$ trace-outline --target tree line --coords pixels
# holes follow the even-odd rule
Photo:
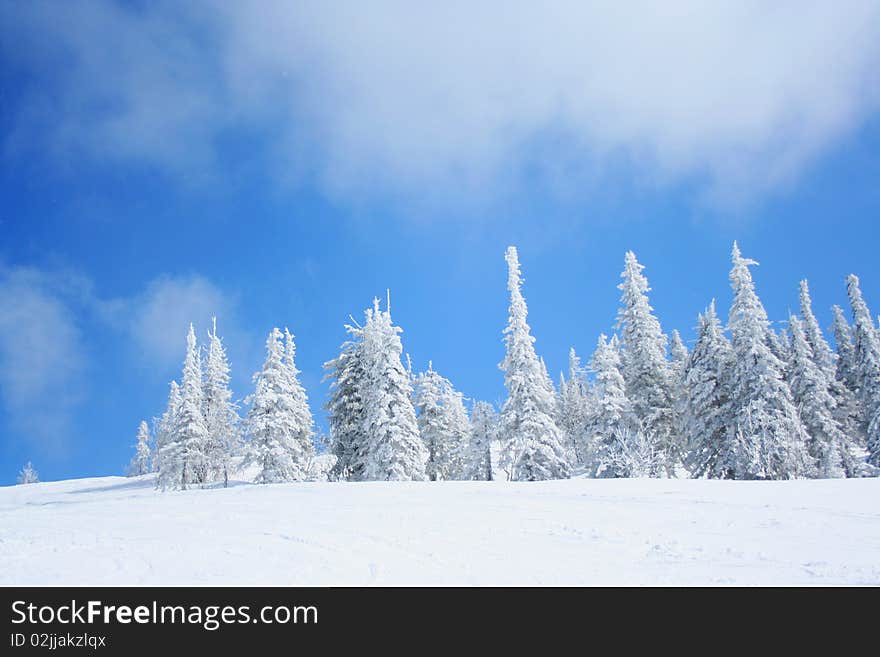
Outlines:
[[[776,479],[875,476],[880,473],[880,333],[865,303],[855,274],[846,279],[852,323],[838,305],[833,307],[833,350],[813,311],[806,279],[799,284],[799,316],[791,315],[784,330],[774,331],[755,288],[749,267],[757,263],[743,256],[734,242],[730,277],[734,298],[724,325],[712,301],[698,317],[697,341],[689,352],[676,330],[667,336],[649,301],[650,285],[633,251],[625,254],[615,335],[601,335],[586,367],[572,348],[567,371],[555,387],[533,343],[516,247],[507,248],[509,312],[503,335],[507,354],[500,365],[508,395],[500,409],[485,401],[470,402],[429,362],[426,372],[413,373],[408,356],[404,365],[401,329],[392,322],[389,302],[383,310],[377,299],[365,312],[362,324],[352,320],[338,355],[323,366],[331,389],[326,404],[330,436],[318,437],[296,364],[294,335],[273,327],[266,339],[266,360],[253,378],[254,392],[243,400],[243,417],[229,389],[229,362],[215,323],[201,348],[190,325],[181,381],[172,381],[165,412],[150,425],[141,421],[130,475],[156,472],[159,489],[227,484],[234,469],[254,468],[256,483],[314,480],[544,480],[571,477],[702,477],[726,479]]]

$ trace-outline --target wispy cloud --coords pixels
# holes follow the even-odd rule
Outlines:
[[[0,264],[0,347],[0,396],[11,423],[19,435],[27,436],[48,453],[62,447],[68,435],[71,415],[82,394],[85,359],[82,336],[72,308],[80,294],[69,282],[30,268],[5,267]]]
[[[237,335],[237,328],[234,317],[234,300],[206,278],[197,275],[177,276],[163,275],[150,282],[144,290],[128,298],[100,302],[101,313],[110,323],[130,337],[138,359],[158,373],[168,374],[177,370],[183,361],[188,328],[191,321],[196,327],[200,341],[205,339],[205,332],[210,328],[213,317],[217,316],[221,333],[228,336],[230,331]]]
[[[52,63],[51,83],[28,95],[8,149],[44,136],[63,154],[75,149],[99,157],[140,158],[188,176],[212,164],[216,139],[231,127],[259,127],[272,137],[275,177],[314,176],[338,196],[389,193],[503,194],[512,177],[537,170],[549,177],[600,177],[624,160],[634,178],[652,186],[697,180],[702,191],[722,200],[758,197],[796,179],[810,163],[880,108],[880,5],[870,0],[853,0],[843,5],[824,2],[681,1],[676,3],[490,2],[317,2],[151,3],[134,7],[90,0],[61,12],[51,3],[9,3],[1,9],[9,57],[31,68]]]

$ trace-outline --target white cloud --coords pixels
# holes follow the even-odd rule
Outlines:
[[[214,316],[218,318],[218,332],[228,337],[231,330],[235,334],[237,330],[234,325],[234,302],[210,281],[199,275],[173,277],[161,276],[149,283],[144,291],[130,298],[114,300],[103,304],[104,315],[118,328],[130,335],[139,358],[154,371],[165,373],[176,371],[183,362],[188,328],[191,321],[196,328],[198,341],[202,342]]]
[[[82,375],[85,362],[82,339],[71,309],[71,287],[65,281],[33,269],[17,267],[7,268],[0,265],[0,345],[0,393],[5,411],[18,433],[29,437],[49,453],[62,446],[68,434],[70,418],[82,390]]]
[[[16,135],[27,141],[27,125],[41,125],[58,143],[106,155],[144,158],[175,169],[203,170],[212,157],[213,140],[229,126],[270,126],[277,148],[278,178],[291,170],[316,176],[339,195],[392,192],[497,194],[525,170],[537,169],[551,176],[596,175],[625,160],[634,178],[651,186],[698,180],[703,190],[721,197],[758,196],[793,180],[822,153],[859,127],[880,103],[880,5],[872,0],[850,0],[845,3],[682,0],[674,3],[494,2],[241,2],[230,3],[152,3],[134,10],[92,1],[62,15],[49,5],[29,3],[4,9],[20,20],[3,20],[34,47],[54,38],[68,53],[53,95],[30,99]],[[541,143],[549,135],[555,138],[553,149]],[[42,61],[53,61],[40,45]]]

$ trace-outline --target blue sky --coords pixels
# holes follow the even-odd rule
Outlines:
[[[536,8],[464,3],[418,11],[402,3],[351,4],[156,2],[3,3],[0,20],[0,484],[10,483],[28,458],[46,479],[120,473],[130,457],[138,422],[162,412],[169,381],[178,375],[190,319],[203,337],[213,313],[230,352],[235,396],[246,396],[271,326],[288,326],[297,336],[299,366],[320,426],[327,389],[320,369],[346,337],[342,326],[390,288],[394,316],[417,369],[431,361],[469,397],[497,402],[503,398],[501,332],[506,320],[504,247],[518,245],[536,347],[556,377],[572,345],[587,359],[600,332],[613,331],[624,251],[635,250],[653,287],[652,300],[666,331],[677,327],[690,344],[697,315],[714,296],[726,315],[730,243],[761,263],[754,276],[771,319],[782,322],[797,305],[797,281],[808,277],[822,325],[830,325],[830,305],[846,305],[844,275],[858,273],[872,311],[880,312],[877,217],[880,212],[880,11],[874,2],[844,4],[775,3],[770,9],[747,3],[684,3],[662,15],[649,3],[634,3],[624,10],[561,2]]]

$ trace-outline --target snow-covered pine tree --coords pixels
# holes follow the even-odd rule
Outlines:
[[[807,342],[813,354],[813,360],[820,369],[830,378],[834,378],[835,368],[835,362],[834,355],[813,312],[812,303],[807,279],[802,279],[799,285],[799,305],[801,325]]]
[[[39,477],[37,472],[29,460],[19,473],[17,478],[17,482],[19,485],[30,484],[39,482]]]
[[[296,424],[300,429],[297,438],[307,462],[315,455],[315,430],[314,419],[309,405],[306,391],[299,378],[300,372],[296,365],[296,349],[294,336],[285,326],[284,335],[284,344],[285,348],[284,363],[291,393],[291,409]]]
[[[837,417],[840,424],[849,439],[851,449],[857,451],[865,447],[867,427],[864,410],[859,398],[859,389],[857,372],[855,366],[855,355],[851,330],[840,307],[836,305],[833,308],[834,320],[832,329],[834,334],[837,351],[832,375],[834,380],[832,391],[838,404]]]
[[[367,311],[362,334],[362,364],[364,373],[360,393],[364,409],[364,427],[367,444],[363,452],[363,479],[384,481],[425,479],[425,465],[428,455],[420,437],[415,411],[412,402],[412,387],[409,375],[401,362],[402,346],[399,335],[403,330],[392,323],[390,310],[380,311],[378,299],[374,299],[373,308]]]
[[[230,369],[221,338],[217,335],[216,318],[213,318],[212,330],[208,335],[209,346],[204,362],[204,414],[208,437],[206,450],[209,478],[222,480],[225,488],[228,484],[231,457],[238,447],[238,429],[239,419],[229,386],[230,376]]]
[[[625,267],[621,275],[623,280],[619,286],[622,306],[618,315],[618,324],[621,329],[622,371],[626,386],[627,396],[645,432],[658,441],[657,451],[664,455],[666,472],[671,476],[681,456],[673,425],[673,398],[670,368],[666,358],[667,338],[662,332],[660,322],[654,314],[647,295],[650,290],[647,279],[642,273],[643,268],[632,251],[627,251],[625,258]]]
[[[180,389],[177,381],[171,381],[169,395],[164,413],[158,420],[154,421],[156,442],[153,466],[157,474],[157,488],[164,490],[176,487],[181,480],[180,465],[180,445],[177,439],[176,431],[177,425],[177,414],[180,407]]]
[[[829,391],[836,404],[834,416],[846,438],[846,450],[848,455],[864,446],[864,431],[866,427],[862,426],[858,401],[854,393],[838,375],[838,369],[840,362],[832,351],[814,314],[807,280],[803,279],[800,284],[799,292],[801,321],[807,342],[813,353],[813,360],[822,371],[829,384]],[[848,326],[839,307],[835,306],[835,333],[841,332],[839,338],[844,343],[843,349],[847,356],[847,361],[851,361],[851,345]],[[852,456],[845,459],[848,464],[847,476],[851,476]],[[837,327],[839,313],[842,326]]]
[[[588,427],[588,434],[593,447],[592,463],[587,464],[594,476],[606,478],[623,477],[629,474],[620,468],[622,463],[619,457],[625,449],[619,441],[624,437],[639,431],[640,427],[630,402],[626,395],[625,381],[621,372],[621,360],[619,342],[616,334],[609,341],[603,333],[599,338],[597,346],[591,360],[591,368],[595,375],[594,392],[594,401]]]
[[[358,481],[363,478],[363,451],[366,447],[365,410],[361,393],[365,374],[363,364],[362,327],[346,325],[346,330],[353,337],[342,345],[340,354],[334,359],[324,364],[325,374],[324,380],[332,379],[330,396],[325,406],[327,411],[330,430],[330,451],[338,458],[330,474],[331,478]]]
[[[867,424],[867,436],[868,462],[875,467],[880,467],[880,337],[860,290],[858,276],[850,275],[847,280],[848,293],[853,313],[854,363],[860,400],[864,410],[863,417]]]
[[[837,356],[835,375],[838,381],[844,384],[853,394],[857,394],[859,390],[855,353],[853,342],[852,331],[845,317],[844,312],[840,306],[834,304],[832,308],[834,317],[833,326]]]
[[[568,379],[561,375],[557,398],[557,407],[556,420],[565,438],[566,457],[572,466],[579,466],[589,462],[592,454],[592,444],[587,430],[592,410],[592,396],[580,359],[572,347],[569,353],[569,366]]]
[[[136,441],[136,452],[127,469],[128,476],[138,476],[148,474],[151,470],[151,451],[149,443],[150,440],[149,429],[146,421],[141,421],[139,425]]]
[[[674,443],[679,446],[679,458],[683,462],[686,457],[686,447],[684,437],[685,430],[684,425],[684,411],[687,397],[686,382],[684,378],[686,366],[689,354],[687,348],[682,340],[678,330],[674,329],[670,337],[670,360],[669,364],[673,409],[672,425],[675,438]]]
[[[191,483],[203,483],[207,481],[208,463],[207,458],[208,434],[203,413],[203,387],[201,361],[198,353],[193,325],[190,324],[187,340],[187,351],[183,369],[180,390],[180,402],[176,417],[175,437],[179,448],[178,454],[180,471],[179,488],[184,489]]]
[[[789,321],[790,347],[789,351],[788,378],[793,398],[809,437],[807,446],[815,464],[815,476],[822,478],[838,478],[854,472],[855,464],[851,462],[847,439],[835,417],[836,402],[830,390],[831,384],[829,373],[818,365],[801,321],[793,315]]]
[[[416,378],[414,403],[418,416],[419,433],[428,453],[428,457],[425,468],[427,477],[432,481],[469,478],[470,467],[466,460],[469,456],[467,449],[470,432],[470,422],[463,404],[462,394],[454,390],[450,381],[437,373],[430,362],[428,370],[419,374]]]
[[[242,466],[256,464],[261,469],[254,482],[262,484],[304,480],[307,476],[307,470],[314,448],[312,441],[313,427],[310,414],[300,406],[300,401],[294,389],[291,366],[285,359],[286,346],[282,341],[283,336],[279,328],[273,328],[269,333],[266,344],[267,356],[261,370],[254,375],[255,391],[249,400],[251,405],[244,422],[248,441]]]
[[[498,439],[499,423],[500,419],[495,409],[489,402],[477,401],[472,404],[471,415],[471,431],[467,448],[468,455],[466,462],[469,468],[466,478],[473,480],[481,480],[490,481],[494,479],[494,474],[492,456],[492,443]]]
[[[729,372],[732,365],[732,350],[716,313],[714,299],[705,312],[698,317],[698,339],[684,369],[685,392],[682,423],[684,444],[687,452],[685,464],[694,477],[724,478],[731,479],[736,477],[735,453],[727,425],[730,412]]]
[[[732,413],[728,421],[729,439],[733,441],[735,456],[734,471],[737,479],[788,479],[807,475],[813,466],[806,450],[807,435],[792,399],[791,391],[784,377],[785,366],[770,348],[771,331],[766,312],[756,293],[749,266],[758,263],[742,257],[736,241],[733,247],[730,280],[734,295],[728,326],[732,337],[733,359],[731,374]]]
[[[567,478],[571,470],[562,446],[563,436],[554,419],[555,400],[545,367],[536,355],[527,319],[527,306],[521,292],[521,277],[517,249],[511,245],[506,252],[506,260],[509,268],[508,285],[510,296],[509,319],[505,329],[506,355],[500,366],[505,373],[505,384],[509,395],[501,413],[502,430],[512,479],[528,481]]]
[[[674,329],[671,334],[670,343],[670,367],[672,374],[674,380],[682,375],[683,370],[688,357],[688,352],[687,348],[684,344],[677,329]]]

